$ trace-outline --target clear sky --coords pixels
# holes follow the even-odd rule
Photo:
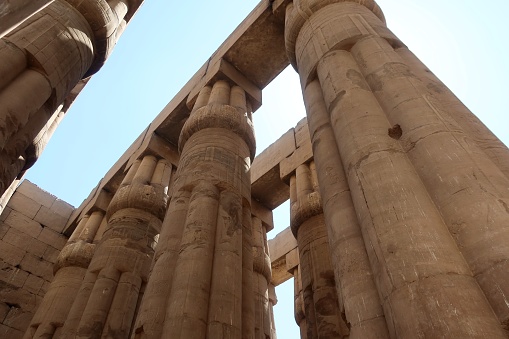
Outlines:
[[[42,188],[75,206],[79,206],[92,189],[126,149],[244,18],[258,4],[256,0],[179,1],[146,0],[120,40],[108,62],[93,78],[67,114],[39,161],[28,173],[27,178]],[[509,117],[506,110],[509,105],[509,46],[507,20],[509,0],[478,1],[470,0],[377,0],[385,14],[389,28],[507,145],[509,141]],[[289,68],[264,90],[263,107],[254,115],[259,153],[305,116],[297,74]],[[293,283],[289,281],[277,289],[279,301],[275,311],[279,339],[298,338],[298,330],[293,319]],[[289,225],[288,207],[286,203],[275,214],[276,229],[269,234],[269,239]]]

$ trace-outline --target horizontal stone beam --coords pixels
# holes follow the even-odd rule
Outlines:
[[[272,278],[271,282],[274,286],[278,286],[294,276],[290,273],[299,263],[299,259],[298,255],[297,242],[289,227],[276,235],[277,236],[268,241],[269,247],[269,252],[271,261],[272,273]]]

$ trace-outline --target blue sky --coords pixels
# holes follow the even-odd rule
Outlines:
[[[95,75],[63,120],[39,161],[28,173],[27,178],[42,188],[75,206],[79,205],[106,172],[135,139],[245,17],[258,4],[256,0],[177,1],[146,0],[120,40],[108,62],[99,73]],[[385,14],[389,28],[495,133],[505,144],[509,144],[509,118],[507,112],[509,105],[509,57],[507,18],[509,4],[508,0],[494,0],[487,2],[469,0],[377,0]],[[257,147],[260,152],[305,116],[297,74],[290,67],[264,90],[263,107],[254,114],[257,137]],[[291,281],[276,289],[280,301],[276,307],[276,322],[279,339],[298,338],[298,330],[293,319],[293,285]],[[289,224],[288,207],[285,203],[277,212],[275,217],[276,229],[269,234],[269,239]]]

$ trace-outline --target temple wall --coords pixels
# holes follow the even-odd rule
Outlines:
[[[25,180],[18,187],[0,217],[0,338],[16,339],[22,337],[32,318],[34,313],[45,294],[50,282],[53,278],[53,267],[62,248],[67,243],[67,237],[61,234],[74,208],[67,203],[44,191],[29,181]]]

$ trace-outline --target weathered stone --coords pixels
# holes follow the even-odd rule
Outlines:
[[[141,1],[56,0],[40,11],[7,4],[0,9],[0,35],[13,24],[20,24],[0,41],[0,195],[0,257],[0,337],[51,338],[218,338],[275,339],[273,307],[277,302],[274,286],[294,276],[295,319],[304,338],[327,337],[342,338],[473,337],[504,338],[509,330],[509,307],[506,301],[509,254],[508,221],[509,153],[506,147],[422,64],[386,26],[382,12],[374,0],[263,0],[125,153],[77,210],[26,180],[15,190],[24,172],[33,165],[88,77],[101,67]],[[261,105],[261,91],[290,62],[299,74],[308,116],[256,158],[251,114]],[[291,227],[267,244],[266,233],[273,228],[272,210],[290,198]]]

